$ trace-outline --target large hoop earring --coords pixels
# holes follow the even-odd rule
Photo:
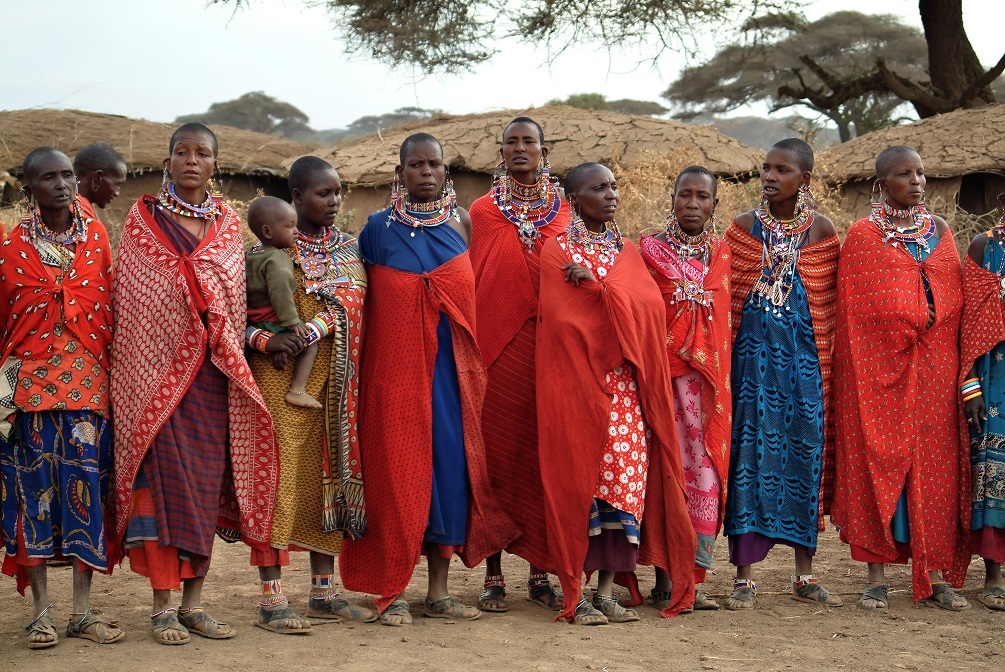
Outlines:
[[[540,198],[544,200],[548,199],[548,188],[550,180],[551,171],[551,167],[550,163],[546,157],[542,156],[538,168],[538,193]]]
[[[211,197],[218,199],[224,198],[222,175],[218,167],[216,167],[209,183],[209,190]]]
[[[873,183],[870,193],[870,202],[874,205],[881,205],[883,201],[883,190],[878,177]]]

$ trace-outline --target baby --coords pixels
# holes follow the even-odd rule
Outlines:
[[[281,199],[263,195],[250,203],[247,223],[260,242],[245,254],[246,263],[248,318],[256,327],[275,333],[288,329],[304,340],[309,336],[309,330],[299,317],[294,298],[297,289],[292,258],[285,250],[296,246],[297,217],[293,207]],[[284,399],[292,405],[307,408],[322,408],[321,404],[304,390],[313,366],[317,351],[317,342],[302,351],[297,358],[290,388]]]

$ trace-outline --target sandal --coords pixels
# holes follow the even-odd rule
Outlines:
[[[120,640],[124,637],[124,633],[117,625],[117,621],[110,621],[94,614],[89,609],[82,614],[72,614],[65,631],[66,636],[86,639],[101,644],[109,644]],[[82,618],[75,619],[78,615]],[[92,631],[87,632],[88,628]]]
[[[843,601],[839,596],[830,594],[819,582],[815,577],[810,576],[805,579],[800,579],[793,576],[793,592],[791,596],[793,600],[837,608],[843,606]]]
[[[423,615],[427,617],[436,618],[444,618],[470,621],[478,619],[483,613],[476,608],[467,606],[462,604],[454,598],[449,595],[441,599],[431,602],[427,597],[424,601],[424,606]]]
[[[484,589],[478,600],[478,608],[483,611],[501,613],[509,611],[509,605],[505,599],[506,593],[505,588],[505,584],[503,575],[491,576],[485,576]]]
[[[169,645],[181,645],[186,644],[190,641],[191,637],[188,630],[179,621],[177,617],[177,609],[170,608],[150,616],[152,634],[154,639],[160,644]],[[185,636],[180,639],[169,639],[164,636],[170,629],[181,633]]]
[[[695,600],[693,608],[695,610],[719,610],[720,606],[716,601],[710,598],[700,591],[696,589],[695,596]]]
[[[865,609],[887,609],[889,605],[888,592],[888,586],[884,583],[870,582],[859,599],[859,606]],[[872,600],[874,604],[867,604],[866,600]]]
[[[53,605],[49,604],[41,613],[24,628],[27,633],[29,638],[28,649],[43,649],[52,647],[58,644],[58,635],[54,626],[54,621],[50,613],[49,613]],[[53,637],[48,641],[32,641],[32,638],[37,638],[43,635]]]
[[[219,621],[205,612],[202,607],[195,607],[188,609],[178,609],[178,621],[190,632],[209,639],[227,639],[236,636],[236,631],[227,624]]]
[[[998,586],[983,589],[980,595],[980,600],[982,604],[990,610],[995,611],[1005,611],[1005,587]]]
[[[725,603],[725,608],[732,611],[745,610],[753,610],[757,587],[755,582],[751,580],[744,580],[734,579],[734,589],[732,593]]]
[[[592,606],[584,596],[578,603],[574,613],[573,623],[577,625],[594,626],[608,624],[608,619],[603,613]]]
[[[932,595],[920,601],[923,604],[956,612],[968,610],[971,605],[948,583],[943,582],[933,583],[933,591]],[[963,601],[964,605],[957,605],[953,603],[958,599]]]
[[[408,603],[404,600],[400,599],[394,601],[380,616],[380,624],[390,626],[397,626],[412,625],[412,618],[410,613]],[[391,620],[390,617],[400,617],[397,622]]]
[[[551,610],[557,611],[561,611],[563,607],[563,596],[552,586],[546,573],[532,574],[528,576],[528,601]]]
[[[286,602],[273,608],[259,607],[259,620],[253,621],[253,625],[275,633],[294,635],[309,634],[311,629],[310,621],[301,617],[292,610]],[[296,628],[283,623],[288,620],[300,622],[302,627]]]
[[[331,623],[337,623],[345,619],[360,621],[366,623],[371,623],[379,620],[379,615],[369,609],[355,605],[336,594],[327,599],[318,599],[311,597],[308,602],[307,617],[313,619],[317,619]]]
[[[607,619],[609,623],[620,623],[635,622],[640,620],[639,614],[633,609],[626,608],[619,604],[617,600],[612,596],[605,596],[598,593],[594,593],[593,600],[593,606],[601,612]]]
[[[668,591],[660,591],[654,588],[651,591],[651,601],[653,607],[661,611],[669,606],[672,595],[672,590]]]

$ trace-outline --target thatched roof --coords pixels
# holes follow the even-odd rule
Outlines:
[[[827,177],[837,182],[861,179],[873,179],[875,175],[875,160],[879,153],[890,146],[905,145],[916,149],[923,159],[927,176],[939,178],[953,177],[976,172],[1005,172],[1005,103],[971,109],[959,110],[918,121],[911,124],[878,130],[827,149],[819,154],[818,163],[827,167]]]
[[[446,161],[451,168],[484,173],[492,172],[499,160],[499,139],[504,126],[515,117],[524,115],[532,117],[544,127],[554,172],[561,175],[580,163],[587,161],[611,163],[615,158],[628,168],[648,151],[692,148],[698,151],[700,162],[719,175],[739,175],[756,171],[761,163],[762,153],[709,127],[648,117],[559,106],[547,106],[528,110],[513,110],[461,116],[441,115],[343,143],[316,153],[334,165],[346,182],[366,187],[390,183],[398,159],[398,147],[407,136],[418,131],[432,133],[444,145]],[[287,168],[296,156],[283,163]]]
[[[34,148],[47,145],[53,146],[72,156],[75,151],[86,144],[99,141],[111,144],[125,159],[131,173],[140,173],[152,170],[160,171],[168,151],[168,140],[176,125],[131,119],[123,116],[93,113],[73,110],[39,110],[0,111],[0,169],[19,172],[24,157]],[[286,174],[280,163],[289,156],[309,152],[313,147],[274,136],[234,128],[221,126],[212,128],[220,143],[219,166],[224,174]]]

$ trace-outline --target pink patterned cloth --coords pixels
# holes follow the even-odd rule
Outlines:
[[[673,377],[674,412],[687,490],[687,508],[696,534],[715,536],[717,532],[719,499],[721,486],[719,476],[706,450],[702,421],[702,386],[706,383],[700,373],[692,369],[687,374]]]

